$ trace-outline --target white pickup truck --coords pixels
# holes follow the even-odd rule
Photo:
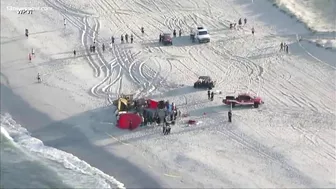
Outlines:
[[[207,29],[204,27],[197,27],[197,29],[195,33],[196,33],[195,37],[198,42],[201,43],[206,43],[210,42],[210,36]]]

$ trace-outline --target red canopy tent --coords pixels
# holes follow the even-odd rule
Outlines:
[[[153,109],[157,109],[158,107],[159,102],[158,104],[158,102],[150,99],[149,101],[148,99],[148,108]]]
[[[132,130],[140,126],[141,122],[142,122],[142,118],[138,115],[133,113],[124,113],[119,115],[118,125],[117,126],[121,129],[130,129]]]

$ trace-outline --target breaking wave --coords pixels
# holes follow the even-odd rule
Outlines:
[[[45,146],[42,141],[31,136],[29,132],[23,127],[15,122],[9,114],[1,114],[1,183],[1,188],[124,188],[124,185],[112,177],[93,167],[71,154],[51,147]]]

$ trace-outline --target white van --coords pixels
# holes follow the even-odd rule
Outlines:
[[[206,43],[210,42],[210,36],[207,29],[203,27],[197,27],[196,36],[195,36],[199,43]]]

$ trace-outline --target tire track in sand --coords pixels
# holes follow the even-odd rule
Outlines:
[[[105,74],[103,80],[96,85],[91,88],[90,93],[92,96],[105,98],[108,91],[107,89],[113,85],[109,84],[100,91],[96,90],[108,81],[106,80],[112,80],[113,71],[118,69],[114,69],[116,64],[111,64],[115,62],[114,60],[107,62],[101,52],[100,48],[97,45],[97,54],[92,55],[88,47],[88,41],[94,39],[98,42],[97,37],[98,39],[98,31],[100,27],[100,24],[96,17],[89,13],[76,9],[69,7],[64,3],[60,1],[55,1],[45,0],[46,3],[53,8],[61,13],[64,17],[68,19],[68,21],[80,30],[81,30],[81,43],[85,50],[86,57],[90,65],[94,71],[94,76],[97,78]],[[90,27],[88,20],[90,17],[93,18],[94,24],[94,28]],[[116,77],[120,74],[114,74]]]

